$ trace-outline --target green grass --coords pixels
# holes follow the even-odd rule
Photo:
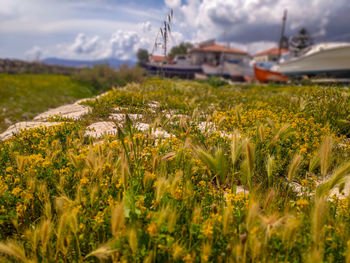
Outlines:
[[[190,81],[154,79],[145,80],[142,84],[132,83],[120,89],[113,89],[100,97],[86,102],[91,108],[90,113],[77,120],[70,120],[60,125],[23,130],[6,140],[0,142],[0,262],[193,262],[350,262],[350,149],[348,115],[350,109],[349,90],[337,87],[249,85],[215,85]],[[83,135],[92,122],[110,121],[110,113],[129,113],[124,122],[114,121],[119,127],[117,134],[94,138]],[[162,129],[172,135],[167,138],[156,137],[155,128]],[[151,128],[142,132],[137,129],[138,123],[147,123]],[[129,117],[136,113],[142,115],[138,121]]]
[[[32,119],[34,117],[38,114],[50,108],[56,107],[64,104],[73,102],[81,98],[91,97],[97,93],[95,89],[91,86],[74,81],[69,76],[55,75],[50,75],[42,74],[38,75],[30,74],[17,74],[19,75],[0,74],[0,132],[5,130],[9,126],[9,122],[6,119],[14,123],[20,121]]]

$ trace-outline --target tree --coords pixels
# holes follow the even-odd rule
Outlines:
[[[289,47],[290,51],[296,56],[298,56],[304,53],[307,48],[313,45],[313,40],[306,28],[302,28],[297,35],[293,36],[290,40]]]
[[[149,60],[149,54],[147,50],[143,49],[139,49],[137,53],[138,62],[139,64],[148,62]]]
[[[187,54],[187,51],[192,48],[193,48],[193,45],[190,43],[181,43],[180,45],[176,46],[173,47],[168,55],[168,57],[173,59],[176,55],[180,55]]]

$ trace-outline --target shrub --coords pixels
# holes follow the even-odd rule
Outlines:
[[[143,68],[137,67],[130,68],[127,64],[122,65],[116,70],[112,68],[107,64],[94,65],[94,68],[83,69],[73,75],[73,79],[83,83],[88,84],[93,86],[95,90],[100,91],[105,91],[115,86],[123,86],[130,82],[142,82],[144,74]]]
[[[217,77],[211,77],[205,80],[197,80],[201,83],[206,83],[214,87],[219,87],[227,85],[228,83],[227,81]]]

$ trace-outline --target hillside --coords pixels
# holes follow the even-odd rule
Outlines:
[[[350,181],[350,143],[348,136],[349,91],[345,89],[313,86],[222,85],[218,87],[196,82],[150,79],[141,84],[129,84],[124,87],[112,90],[96,98],[74,104],[75,112],[62,108],[40,114],[29,124],[35,128],[19,131],[15,125],[10,132],[0,134],[0,205],[0,261],[13,260],[28,262],[38,262],[45,259],[50,262],[239,262],[344,262],[350,258]]]
[[[96,92],[92,87],[73,81],[70,77],[61,75],[29,74],[9,75],[11,74],[0,74],[0,133],[11,124],[24,120],[28,120],[32,118],[36,115],[50,108],[56,107],[63,104],[73,102],[79,99],[93,96]]]
[[[50,65],[55,65],[71,67],[92,67],[95,65],[103,64],[107,64],[111,67],[118,69],[121,65],[126,64],[130,66],[135,66],[136,62],[132,60],[122,60],[111,58],[107,59],[93,60],[77,60],[71,59],[51,58],[46,58],[41,61],[44,63]]]

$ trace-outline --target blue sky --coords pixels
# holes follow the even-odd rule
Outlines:
[[[288,8],[287,35],[292,35],[303,26],[307,28],[317,41],[350,41],[349,21],[350,1],[345,0],[193,0],[66,0],[0,0],[0,57],[18,58],[31,60],[37,57],[58,57],[80,59],[95,59],[107,57],[114,57],[122,59],[133,59],[138,48],[144,48],[151,50],[162,19],[172,7],[175,15],[171,45],[176,45],[183,41],[190,41],[194,43],[211,38],[215,38],[222,42],[224,34],[226,40],[231,42],[231,46],[249,51],[253,53],[275,45],[279,37],[283,10]]]

